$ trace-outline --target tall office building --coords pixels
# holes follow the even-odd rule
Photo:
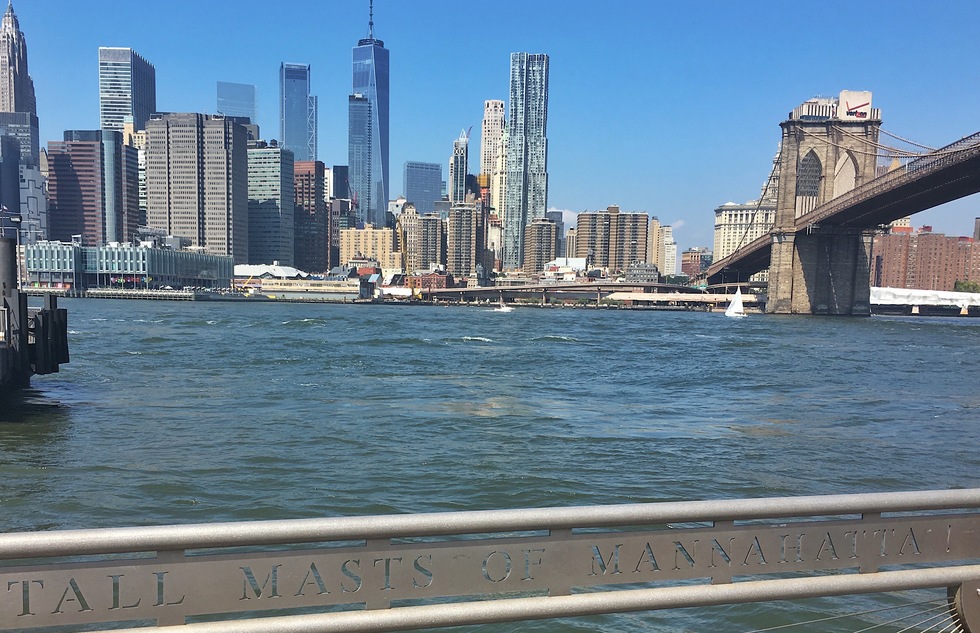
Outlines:
[[[494,164],[494,169],[490,181],[490,207],[494,209],[499,217],[503,219],[503,204],[505,199],[506,185],[506,176],[507,154],[509,143],[509,139],[506,128],[501,135],[496,147],[496,158]]]
[[[310,80],[311,68],[309,64],[299,64],[282,62],[280,69],[280,145],[293,152],[296,160],[317,160],[317,97],[310,95]]]
[[[332,199],[350,199],[349,176],[349,166],[345,165],[334,165],[331,169],[331,188],[329,197]]]
[[[248,264],[272,264],[276,262],[284,266],[294,266],[294,210],[295,206],[294,183],[294,159],[291,151],[278,145],[261,142],[247,149],[248,171]]]
[[[19,200],[11,193],[5,196],[4,206],[11,212],[21,214],[21,243],[33,243],[38,237],[45,238],[47,227],[46,201],[44,194],[44,178],[40,170],[39,122],[36,113],[36,104],[33,83],[28,71],[26,39],[21,31],[11,2],[8,6],[0,24],[0,135],[15,138],[19,144],[19,158],[17,164],[19,187]],[[4,159],[7,169],[14,169],[13,149],[8,144]]]
[[[20,205],[20,188],[19,177],[20,155],[20,145],[16,138],[5,135],[0,135],[0,208],[17,211]],[[0,215],[6,215],[6,213],[0,209]]]
[[[602,268],[608,268],[612,271],[624,271],[632,263],[646,261],[649,217],[647,213],[621,213],[618,206],[612,205],[602,212],[586,212],[578,214],[576,225],[577,235],[575,257],[590,257],[592,265]]]
[[[568,257],[566,248],[565,227],[562,211],[547,211],[545,217],[556,225],[556,244],[555,257],[561,258]]]
[[[349,126],[348,130],[349,146],[349,167],[347,188],[359,224],[375,224],[380,226],[384,224],[384,216],[372,184],[376,182],[374,176],[373,144],[372,103],[367,97],[361,94],[349,95]],[[387,200],[384,204],[386,210]]]
[[[536,218],[526,227],[524,249],[525,253],[524,272],[530,274],[536,274],[543,271],[547,263],[553,261],[556,257],[556,250],[558,242],[557,226],[554,222],[545,218]]]
[[[382,41],[374,38],[373,1],[370,6],[369,31],[367,38],[360,39],[353,49],[352,95],[359,97],[368,103],[355,102],[353,96],[350,101],[349,150],[350,186],[358,196],[358,217],[364,221],[381,225],[385,223],[387,203],[389,198],[389,52]]]
[[[100,123],[101,129],[123,130],[125,117],[132,117],[136,131],[144,129],[147,121],[156,110],[155,67],[130,48],[99,47],[99,77]]]
[[[648,230],[647,263],[657,265],[659,270],[663,271],[660,267],[662,263],[661,252],[661,224],[658,216],[651,216],[649,223]]]
[[[458,203],[462,203],[466,201],[466,179],[468,167],[468,135],[464,129],[457,140],[455,140],[453,146],[453,154],[449,164],[449,198],[451,202]]]
[[[547,128],[549,57],[545,54],[512,53],[510,68],[510,98],[507,124],[508,146],[504,208],[504,268],[517,270],[523,265],[524,227],[537,218],[543,218],[547,209]]]
[[[147,218],[149,226],[160,229],[171,235],[186,237],[210,254],[232,256],[236,264],[248,262],[248,164],[245,127],[223,116],[192,113],[155,114],[147,124]]]
[[[481,205],[474,203],[457,203],[452,206],[446,224],[447,249],[446,258],[447,271],[458,279],[475,275],[478,265],[485,267],[485,225]]]
[[[253,123],[257,123],[256,94],[256,87],[250,84],[246,84],[218,81],[216,85],[216,112],[225,116],[246,117]]]
[[[306,272],[319,273],[329,271],[330,222],[328,215],[328,199],[325,191],[327,170],[321,161],[296,161],[294,167],[295,216],[294,221],[295,243],[294,250],[294,266]]]
[[[27,51],[26,42],[10,2],[0,24],[0,112],[18,112],[36,115],[36,106],[33,82],[28,72]]]
[[[677,245],[672,234],[672,226],[669,225],[661,227],[661,248],[662,266],[659,261],[657,265],[661,275],[668,276],[675,276],[677,273]]]
[[[403,188],[404,195],[407,201],[412,203],[419,215],[434,213],[434,203],[441,198],[442,165],[438,163],[432,163],[408,161],[404,165]]]
[[[88,246],[101,246],[111,242],[131,242],[139,225],[138,169],[137,150],[124,144],[122,132],[113,130],[74,130],[64,132],[64,141],[48,143],[48,179],[50,235],[55,240],[70,242],[73,235],[81,235],[82,244]]]
[[[495,169],[499,144],[504,131],[505,121],[505,103],[501,100],[486,100],[481,130],[481,153],[480,174],[492,176]]]

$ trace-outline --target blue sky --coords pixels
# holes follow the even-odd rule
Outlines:
[[[835,96],[841,89],[872,90],[886,130],[927,145],[940,146],[980,130],[980,37],[980,3],[975,0],[793,3],[744,0],[740,2],[658,2],[642,0],[375,0],[375,33],[391,52],[391,195],[402,190],[402,166],[406,159],[447,163],[460,130],[473,126],[469,170],[479,170],[479,131],[484,99],[507,99],[509,53],[520,51],[550,54],[549,153],[549,207],[577,212],[618,204],[625,210],[645,211],[674,226],[680,248],[712,244],[713,209],[728,201],[743,202],[758,196],[779,141],[779,123],[795,105],[813,96]],[[214,112],[217,80],[256,84],[260,124],[264,138],[278,137],[278,68],[282,60],[312,64],[312,92],[319,97],[319,158],[329,165],[347,163],[347,96],[351,89],[351,47],[367,33],[368,0],[236,0],[137,2],[130,0],[14,0],[14,7],[28,42],[29,66],[36,86],[42,143],[61,138],[62,130],[98,127],[97,47],[131,46],[156,66],[158,110]],[[913,217],[914,225],[929,224],[950,235],[971,234],[980,199],[973,197]]]

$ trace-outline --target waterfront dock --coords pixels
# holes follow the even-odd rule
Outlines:
[[[16,250],[13,240],[0,238],[0,395],[28,387],[32,376],[58,372],[60,365],[69,362],[67,331],[67,310],[57,307],[57,298],[53,295],[45,296],[43,308],[32,310],[28,309],[27,294],[17,289],[16,260]]]

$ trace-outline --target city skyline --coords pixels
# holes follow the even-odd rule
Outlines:
[[[768,172],[779,135],[778,124],[793,107],[815,94],[834,94],[843,88],[872,90],[888,131],[936,147],[976,131],[973,115],[980,99],[976,88],[936,68],[962,67],[969,77],[979,49],[967,26],[980,17],[980,8],[966,2],[947,3],[938,8],[905,3],[877,17],[873,27],[842,20],[829,40],[826,31],[786,30],[777,3],[754,4],[752,11],[713,3],[699,3],[700,10],[652,7],[640,2],[622,2],[606,12],[555,11],[547,4],[523,6],[504,0],[504,10],[481,18],[462,56],[439,34],[456,29],[456,4],[426,0],[409,5],[378,0],[374,18],[392,54],[391,166],[409,161],[444,162],[447,146],[463,127],[478,130],[485,99],[507,99],[507,60],[512,51],[543,51],[551,57],[549,132],[549,207],[578,212],[614,205],[655,215],[670,225],[681,248],[711,245],[713,210],[726,202],[752,199]],[[130,11],[97,0],[86,5],[57,1],[43,8],[22,2],[13,6],[29,44],[31,73],[36,87],[42,146],[68,129],[94,129],[98,120],[97,48],[105,45],[136,49],[157,68],[159,110],[212,112],[216,79],[258,85],[261,136],[271,138],[278,109],[273,106],[279,61],[297,58],[318,67],[311,92],[320,95],[320,159],[329,165],[346,163],[347,83],[351,45],[365,35],[366,1],[348,2],[329,7],[313,6],[300,18],[247,1],[235,5],[240,12],[261,11],[268,29],[293,33],[294,37],[259,50],[245,33],[214,38],[213,26],[223,15],[224,5],[200,6],[176,0],[174,14],[144,24]],[[978,204],[970,199],[913,217],[913,225],[929,224],[948,234],[969,234]],[[916,41],[943,41],[912,56],[862,54],[856,58],[849,46],[827,46],[827,42],[868,41],[879,34]],[[313,31],[329,14],[331,38],[313,37]],[[183,40],[206,42],[192,47],[173,46],[173,32],[181,32]],[[624,42],[630,42],[630,56],[617,55]],[[510,23],[517,6],[526,19]],[[208,50],[207,63],[200,62],[202,45]],[[936,116],[935,99],[942,100],[941,116]],[[773,57],[780,50],[793,50],[793,55]],[[184,3],[190,12],[176,20]]]

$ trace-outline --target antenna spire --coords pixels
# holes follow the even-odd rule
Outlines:
[[[374,29],[373,14],[373,0],[369,0],[369,38],[374,40],[373,27]]]

